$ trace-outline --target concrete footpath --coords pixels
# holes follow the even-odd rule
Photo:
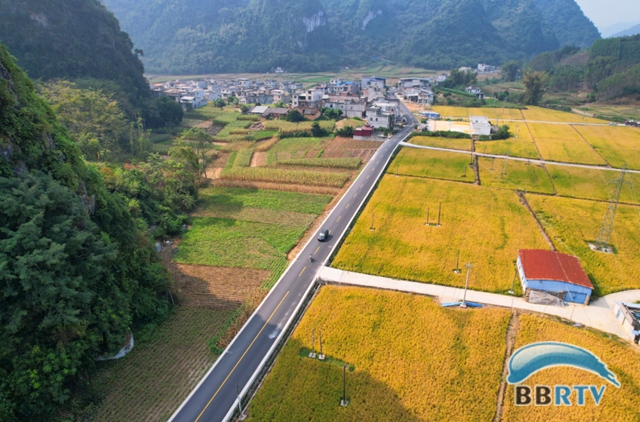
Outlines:
[[[595,300],[588,306],[570,304],[562,307],[532,304],[520,297],[468,290],[465,300],[484,304],[503,307],[520,309],[557,316],[595,329],[616,335],[624,339],[631,340],[630,335],[615,318],[613,311],[616,301],[627,302],[633,302],[640,301],[640,290],[631,290],[612,294]],[[465,289],[401,280],[344,271],[324,266],[318,273],[320,279],[326,282],[331,283],[399,291],[438,297],[441,302],[454,302],[462,300]]]

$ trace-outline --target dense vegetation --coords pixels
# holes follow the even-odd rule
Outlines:
[[[80,388],[98,357],[112,354],[122,347],[128,332],[155,324],[168,315],[169,306],[166,296],[169,280],[166,272],[154,253],[146,232],[146,222],[131,215],[125,195],[109,192],[98,171],[85,163],[66,129],[57,121],[54,112],[35,93],[32,83],[16,65],[4,46],[0,46],[0,274],[2,293],[0,297],[0,407],[0,420],[40,421],[54,419],[57,411],[68,406],[71,394]]]
[[[598,40],[587,50],[580,50],[576,48],[566,47],[556,51],[543,53],[530,61],[527,66],[531,69],[549,73],[549,88],[553,91],[575,91],[579,90],[592,91],[600,101],[605,101],[622,96],[637,95],[640,91],[640,35],[630,37],[612,38]],[[597,98],[593,94],[592,99]]]
[[[499,64],[509,59],[527,59],[533,55],[565,45],[589,46],[600,35],[594,25],[584,16],[574,0],[516,0],[508,2],[493,0],[315,0],[255,1],[221,0],[206,2],[167,0],[104,0],[105,4],[116,14],[132,37],[145,51],[145,63],[149,70],[156,72],[181,73],[233,72],[238,71],[264,72],[280,66],[292,71],[332,70],[341,65],[351,66],[368,63],[378,58],[432,68],[447,68],[484,62]]]

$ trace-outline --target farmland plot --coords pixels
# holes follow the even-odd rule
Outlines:
[[[442,308],[430,298],[402,293],[330,286],[325,286],[320,292],[278,357],[274,366],[249,407],[250,419],[254,421],[408,421],[431,420],[490,421],[496,409],[495,400],[499,385],[506,344],[506,333],[510,312],[502,309],[456,310]],[[313,348],[311,331],[315,329],[315,348],[318,349],[318,333],[322,331],[323,351],[327,356],[352,366],[355,370],[346,373],[348,407],[343,408],[338,405],[342,392],[342,366],[338,364],[309,359],[304,352]]]
[[[475,265],[469,286],[473,289],[495,292],[505,292],[511,288],[515,272],[514,262],[520,248],[548,248],[533,219],[521,204],[515,193],[500,189],[418,178],[398,177],[386,174],[334,260],[333,266],[345,270],[402,279],[461,287],[465,284],[464,276],[454,274],[458,254],[460,250],[460,265],[471,260]],[[430,223],[435,223],[440,202],[443,210],[440,227],[426,226],[426,212],[430,208]],[[373,220],[375,230],[370,230]]]
[[[623,290],[640,288],[640,222],[640,207],[634,206],[620,205],[616,216],[613,234],[610,243],[616,248],[617,254],[596,253],[590,249],[587,242],[593,242],[597,239],[608,205],[603,202],[531,195],[527,195],[528,201],[543,226],[558,250],[578,257],[595,287],[595,294],[600,296]]]
[[[522,110],[523,115],[526,120],[537,121],[557,122],[590,123],[597,123],[606,124],[607,122],[602,120],[589,117],[585,117],[572,113],[533,106],[527,106],[526,110]]]
[[[330,139],[306,137],[308,138],[286,138],[279,141],[268,150],[267,155],[267,164],[277,164],[278,161],[290,159],[305,158],[314,158],[318,157]]]
[[[514,406],[514,386],[508,386],[503,417],[505,421],[525,421],[537,422],[560,421],[574,422],[591,421],[640,421],[640,410],[638,406],[638,397],[640,397],[640,353],[630,345],[620,341],[590,330],[576,328],[571,325],[549,319],[544,317],[524,314],[520,318],[520,323],[515,346],[517,348],[536,342],[545,341],[565,342],[587,349],[600,358],[617,377],[621,384],[620,388],[615,387],[595,374],[571,367],[563,366],[549,368],[534,374],[522,384],[532,387],[536,385],[586,385],[607,386],[599,407],[594,404],[589,393],[584,406],[577,406],[575,392],[571,398],[574,406]]]
[[[506,155],[514,157],[537,159],[540,158],[534,143],[525,141],[515,140],[513,137],[506,140],[490,141],[480,141],[476,143],[476,152],[498,155]]]
[[[469,138],[460,139],[448,138],[435,137],[423,136],[413,136],[409,141],[409,142],[417,145],[451,149],[471,151],[472,147],[471,139]]]
[[[442,151],[418,149],[409,147],[403,147],[391,164],[389,168],[389,173],[412,176],[459,181],[471,183],[475,182],[475,175],[473,171],[469,166],[470,160],[470,155],[447,152]]]
[[[510,160],[485,158],[479,157],[480,179],[483,186],[491,186],[504,188],[513,190],[516,189],[522,191],[554,194],[554,187],[544,167],[540,165],[528,164],[524,162]]]
[[[569,125],[558,125],[534,123],[528,123],[534,138],[542,157],[546,160],[561,162],[600,165],[607,165],[604,159]]]
[[[640,129],[625,127],[575,126],[576,130],[614,167],[622,168],[626,162],[629,168],[636,169],[640,169]]]
[[[614,186],[614,181],[619,178],[620,172],[616,171],[576,168],[552,165],[547,165],[547,168],[554,184],[559,195],[568,197],[592,199],[607,201],[610,199]],[[640,203],[640,175],[628,173],[624,179],[632,184],[625,184],[622,189],[620,201],[630,203]]]

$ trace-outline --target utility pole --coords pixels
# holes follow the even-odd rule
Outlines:
[[[340,405],[344,407],[347,407],[349,403],[346,399],[346,373],[347,365],[343,363],[343,395],[341,400]]]
[[[463,308],[466,308],[466,295],[468,287],[469,278],[470,274],[470,270],[475,267],[471,264],[471,261],[464,265],[467,269],[465,288],[462,302],[460,306]]]
[[[322,335],[320,330],[319,334],[320,348],[320,354],[318,355],[318,359],[322,361],[323,360],[325,360],[325,355],[323,354],[323,350]]]
[[[372,220],[370,230],[373,231],[375,230],[374,223],[374,221],[375,213],[372,213]]]
[[[316,357],[315,348],[315,329],[316,328],[312,329],[312,343],[311,352],[309,353],[309,357],[313,359]]]
[[[459,274],[461,273],[461,271],[459,267],[460,251],[458,251],[456,263],[456,266],[454,270],[453,271],[454,273]]]
[[[429,225],[430,209],[429,207],[427,210],[426,221],[425,225]]]
[[[442,206],[441,206],[442,204],[441,203],[439,204],[438,219],[437,225],[438,227],[442,224],[440,224],[441,218],[441,214]]]
[[[612,232],[613,232],[614,224],[622,188],[627,169],[627,165],[626,162],[617,181],[611,197],[609,206],[602,225],[595,245],[598,251],[605,252],[609,252],[609,243]]]
[[[503,179],[506,176],[508,159],[509,155],[509,151],[508,150],[506,156],[505,160],[504,167],[502,175]]]

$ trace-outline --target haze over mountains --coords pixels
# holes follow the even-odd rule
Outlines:
[[[174,73],[255,72],[270,71],[279,65],[290,71],[332,70],[342,66],[362,65],[381,59],[427,68],[444,68],[481,62],[499,64],[508,59],[527,59],[538,53],[556,49],[564,45],[589,46],[601,36],[593,23],[586,17],[574,0],[269,0],[102,0],[119,19],[124,30],[130,34],[136,46],[145,52],[144,62],[148,72]]]

